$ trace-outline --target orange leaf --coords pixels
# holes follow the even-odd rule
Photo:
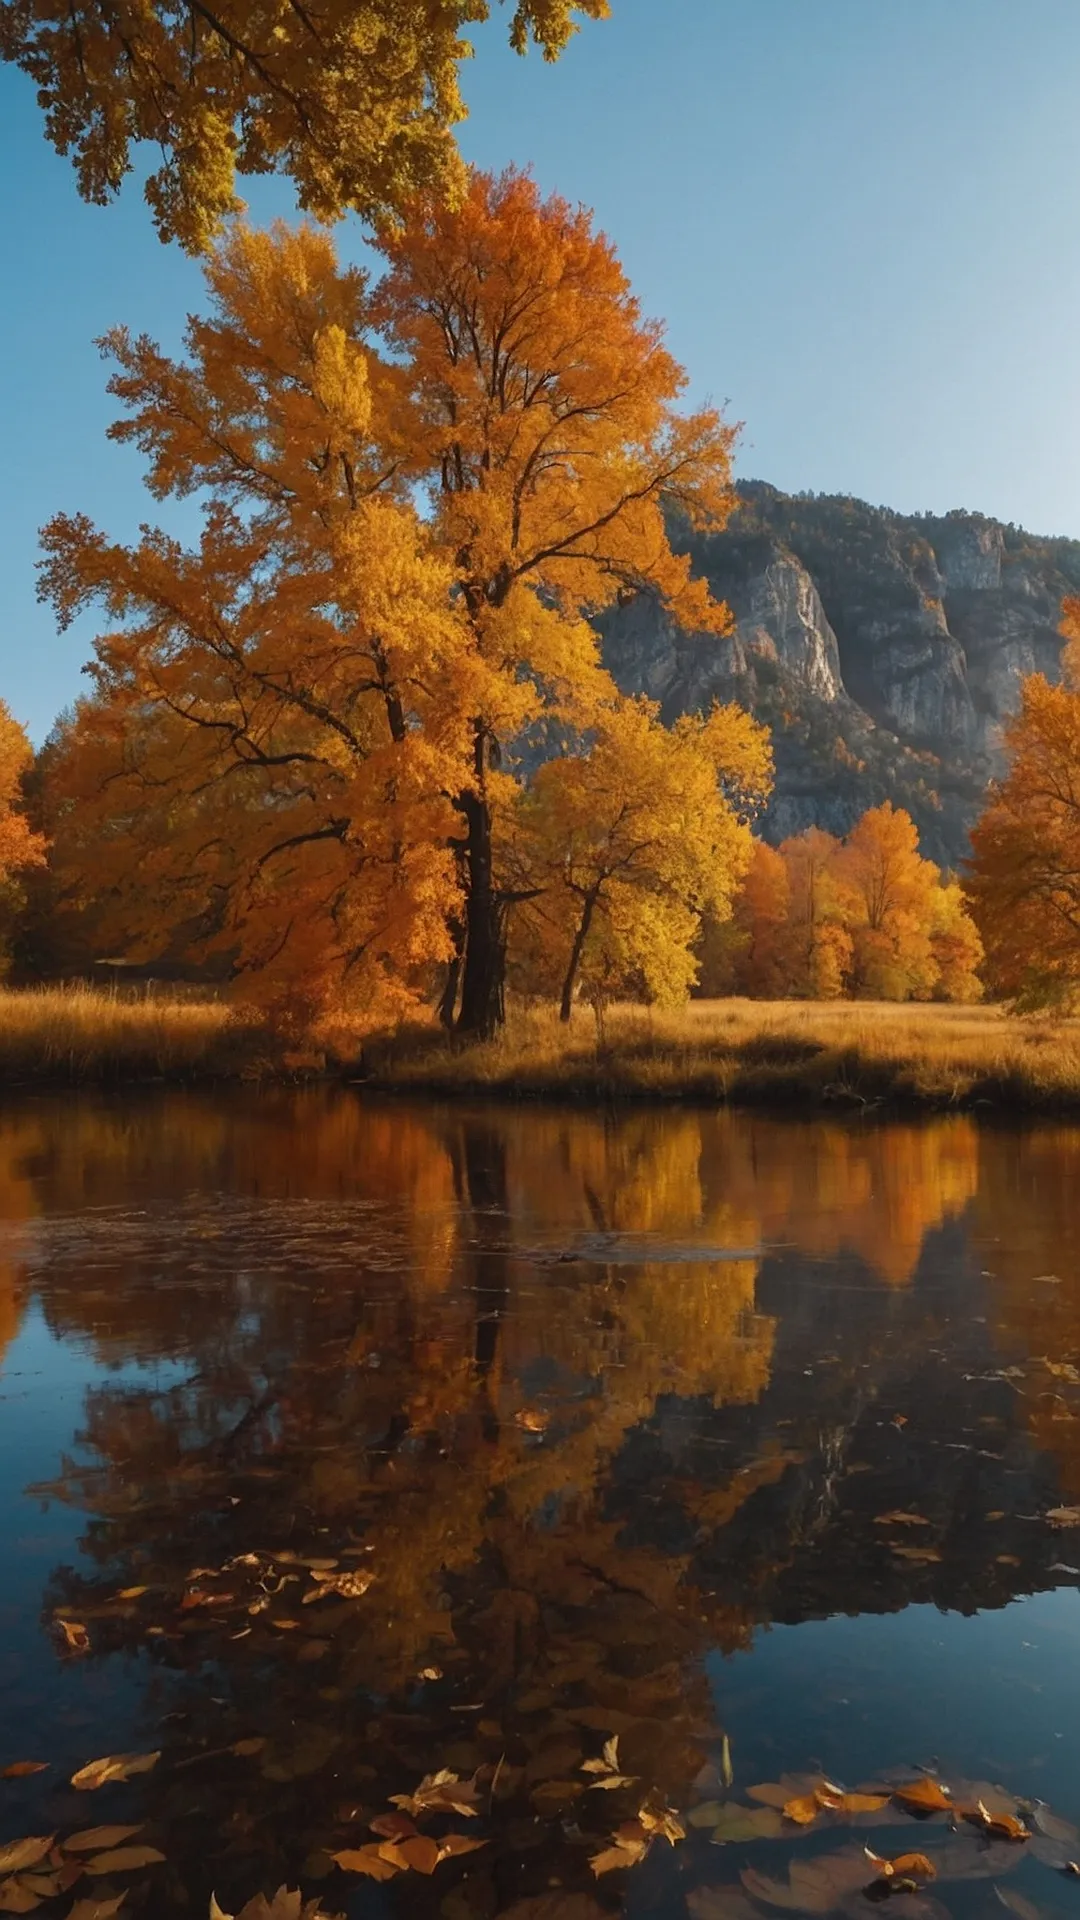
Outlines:
[[[349,1849],[333,1853],[331,1857],[335,1864],[345,1872],[362,1874],[379,1881],[385,1881],[394,1877],[401,1869],[397,1863],[387,1859],[382,1848],[374,1845],[366,1845],[358,1849]]]
[[[800,1825],[811,1825],[817,1818],[821,1810],[821,1803],[816,1794],[788,1800],[782,1808],[784,1817]]]
[[[430,1836],[417,1833],[403,1840],[386,1843],[380,1850],[384,1858],[390,1860],[395,1864],[430,1876],[439,1862],[439,1846]]]
[[[20,1778],[36,1774],[47,1769],[50,1763],[31,1761],[14,1762],[0,1770],[0,1778]]]
[[[947,1792],[938,1781],[928,1778],[899,1785],[894,1789],[893,1798],[904,1810],[918,1814],[926,1814],[951,1809],[952,1803]]]

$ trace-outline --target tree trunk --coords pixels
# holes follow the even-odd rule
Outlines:
[[[438,1009],[440,1023],[447,1030],[453,1029],[464,954],[465,930],[461,921],[454,918],[449,927],[454,941],[454,953],[447,966],[447,974]]]
[[[596,892],[591,892],[586,896],[580,921],[575,935],[561,996],[560,1019],[562,1023],[569,1023],[572,1015],[573,998],[577,975],[596,904]]]
[[[465,936],[465,952],[460,1009],[457,1022],[457,1031],[482,1039],[492,1038],[505,1022],[506,903],[493,884],[492,828],[490,807],[481,794],[468,793],[459,802],[467,821]]]

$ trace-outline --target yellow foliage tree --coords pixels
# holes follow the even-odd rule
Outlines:
[[[621,701],[605,714],[592,744],[582,753],[549,761],[535,776],[524,812],[521,835],[525,867],[540,895],[534,917],[560,977],[560,1018],[569,1022],[578,980],[635,990],[656,1003],[684,999],[698,969],[691,949],[703,911],[723,920],[751,857],[752,840],[743,810],[766,799],[771,786],[771,756],[766,732],[739,707],[717,707],[707,719],[684,717],[669,731],[659,723],[651,702]]]
[[[1080,598],[1066,601],[1062,629],[1069,642],[1064,653],[1064,683],[1054,686],[1042,675],[1028,676],[1022,684],[1020,709],[1006,729],[1007,775],[994,789],[972,836],[973,855],[965,885],[985,945],[992,986],[1022,1010],[1073,1007],[1080,990]]]
[[[327,221],[352,208],[371,221],[397,216],[418,191],[431,190],[456,198],[462,191],[463,171],[450,129],[466,115],[458,87],[458,65],[471,49],[461,30],[489,18],[488,0],[211,0],[0,0],[0,57],[17,64],[36,82],[48,136],[59,153],[73,157],[80,193],[102,205],[119,191],[136,143],[151,142],[165,157],[144,188],[159,234],[195,252],[207,248],[227,215],[238,210],[234,175],[289,174],[302,208]],[[605,17],[608,0],[517,0],[510,21],[511,44],[522,54],[531,38],[549,59],[557,58],[575,29],[575,16]]]
[[[45,844],[42,837],[31,829],[24,811],[23,781],[31,766],[33,756],[24,728],[14,719],[4,701],[0,701],[0,883],[20,870],[42,864],[45,856]]]

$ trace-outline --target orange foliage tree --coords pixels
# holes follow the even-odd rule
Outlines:
[[[115,195],[131,166],[131,145],[149,141],[164,158],[144,188],[159,234],[197,252],[209,245],[225,216],[238,210],[234,175],[290,174],[301,206],[323,220],[352,208],[368,219],[392,218],[423,188],[459,197],[464,173],[449,129],[466,114],[458,87],[458,63],[471,51],[461,29],[489,18],[487,0],[211,0],[0,0],[0,57],[16,63],[35,81],[48,135],[59,153],[72,156],[82,197],[102,205]],[[575,16],[605,17],[608,0],[518,0],[510,19],[510,43],[523,54],[531,37],[549,60],[557,57],[575,29]]]
[[[731,432],[714,412],[676,412],[684,377],[635,303],[614,253],[587,218],[517,175],[473,179],[463,206],[420,211],[414,226],[384,243],[390,268],[374,294],[359,271],[339,269],[329,238],[311,229],[233,230],[207,266],[212,312],[191,322],[182,361],[118,330],[107,340],[126,417],[111,431],[148,455],[150,489],[159,499],[200,492],[207,501],[202,539],[191,549],[153,529],[133,548],[108,543],[83,516],[57,518],[46,531],[45,587],[63,620],[101,600],[114,626],[96,645],[95,689],[51,754],[55,831],[73,892],[104,899],[131,957],[151,957],[168,945],[224,956],[251,994],[342,1019],[401,1011],[439,962],[451,962],[450,1010],[461,973],[460,1027],[489,1035],[502,1019],[508,912],[523,890],[500,864],[524,782],[512,756],[540,727],[580,741],[619,706],[586,615],[628,588],[651,585],[677,620],[721,631],[729,618],[669,547],[662,505],[675,501],[692,523],[717,522],[728,512]],[[427,487],[431,512],[417,511],[416,490]]]
[[[735,939],[713,990],[738,990],[757,997],[835,998],[851,992],[863,998],[973,1000],[981,993],[977,972],[983,949],[960,887],[919,854],[916,828],[907,813],[886,803],[865,813],[843,842],[815,827],[784,842],[778,850],[759,846],[734,912]]]
[[[44,864],[46,843],[44,837],[30,826],[25,809],[24,781],[32,766],[33,755],[24,730],[11,714],[5,703],[0,700],[0,926],[3,932],[3,957],[6,963],[11,932],[21,919],[25,906],[23,879],[31,870]]]
[[[1073,1007],[1080,989],[1080,598],[1066,601],[1062,629],[1069,641],[1063,657],[1064,683],[1052,686],[1043,675],[1028,676],[1022,684],[1020,709],[1005,730],[1008,771],[994,789],[972,836],[973,853],[965,886],[984,941],[991,984],[1021,1010]]]
[[[511,172],[496,180],[475,174],[461,209],[432,205],[385,245],[391,267],[379,290],[378,309],[391,342],[407,362],[415,425],[406,470],[428,489],[437,537],[452,559],[469,648],[462,689],[471,735],[468,767],[454,800],[462,823],[457,842],[463,886],[461,1028],[489,1035],[501,1021],[507,917],[517,891],[497,870],[496,818],[508,795],[507,750],[532,727],[588,729],[615,691],[599,665],[596,636],[582,617],[611,603],[621,591],[651,586],[677,623],[699,630],[726,631],[731,618],[670,548],[663,507],[678,506],[690,525],[719,524],[730,510],[731,431],[711,409],[687,415],[675,411],[686,377],[664,346],[660,326],[644,320],[611,244],[594,231],[588,214],[555,197],[544,202],[531,179]]]

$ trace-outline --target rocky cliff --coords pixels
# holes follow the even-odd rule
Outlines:
[[[1036,670],[1057,678],[1062,644],[1057,630],[1064,596],[1080,592],[1080,542],[1039,537],[973,513],[908,517],[840,496],[787,496],[758,481],[740,484],[741,507],[724,533],[676,538],[736,622],[728,637],[680,635],[647,595],[612,610],[602,623],[605,657],[623,688],[656,697],[666,718],[708,707],[714,699],[740,699],[772,727],[777,761],[777,789],[763,828],[772,840],[814,823],[843,833],[866,807],[888,797],[913,813],[926,851],[948,866],[961,859],[988,780],[1001,765],[1001,726],[1016,706],[1021,676]]]

